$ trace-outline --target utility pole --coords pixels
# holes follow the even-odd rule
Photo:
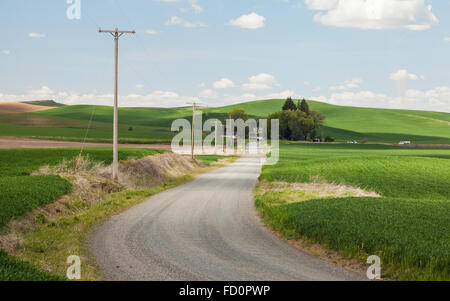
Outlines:
[[[203,104],[197,102],[194,102],[190,103],[186,103],[192,105],[192,109],[193,113],[191,129],[191,158],[194,159],[194,146],[195,144],[194,137],[195,139],[194,135],[195,123],[194,125],[195,119],[195,113],[198,108],[205,108],[208,106],[199,106]]]
[[[114,114],[113,137],[113,171],[112,175],[113,179],[118,180],[118,60],[119,42],[119,38],[124,34],[135,34],[135,31],[120,31],[116,28],[115,30],[102,30],[100,27],[99,32],[102,33],[110,33],[114,37],[115,43],[115,76],[114,99]]]

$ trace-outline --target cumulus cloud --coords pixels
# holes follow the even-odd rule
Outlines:
[[[360,87],[360,85],[363,81],[362,79],[358,78],[352,78],[354,79],[344,81],[344,84],[336,86],[330,86],[328,89],[331,91],[342,90],[340,91],[351,89],[355,89]]]
[[[312,96],[307,98],[338,105],[365,107],[419,110],[428,110],[446,112],[450,112],[450,87],[446,86],[442,86],[427,90],[408,89],[401,96],[392,96],[371,91],[362,91],[358,92],[346,91],[342,91],[333,93],[329,96]],[[11,94],[7,94],[1,90],[0,95],[0,101],[14,101],[43,100],[52,99],[65,104],[72,105],[79,104],[112,105],[113,101],[113,94],[102,94],[90,93],[82,94],[73,92],[55,91],[47,86],[43,86],[37,89],[32,89],[21,95]],[[133,94],[123,95],[119,97],[119,102],[121,107],[176,107],[185,106],[188,102],[199,101],[199,97],[182,95],[172,91],[162,91],[158,90],[147,94]],[[200,91],[199,95],[203,100],[207,101],[213,106],[225,105],[261,99],[284,99],[288,97],[299,98],[305,97],[305,95],[300,95],[291,90],[287,90],[273,93],[265,93],[261,90],[254,93],[246,93],[239,95],[218,95],[216,91],[211,89]]]
[[[248,91],[255,91],[268,90],[272,88],[279,85],[275,77],[272,75],[266,73],[262,73],[257,75],[249,77],[249,82],[242,85],[242,89]]]
[[[190,3],[193,10],[197,13],[199,13],[203,12],[204,9],[198,4],[198,0],[191,0]]]
[[[31,32],[32,33],[30,33],[27,35],[31,38],[45,38],[46,36],[47,35],[43,34]]]
[[[230,20],[228,24],[232,26],[234,26],[246,29],[256,29],[263,28],[265,25],[265,17],[264,17],[253,12],[247,15],[243,15],[236,19],[234,19]]]
[[[204,27],[208,27],[208,25],[204,23],[200,22],[198,23],[194,23],[186,21],[183,24],[184,27],[191,28]]]
[[[421,110],[437,111],[446,112],[450,112],[450,87],[444,86],[428,90],[407,90],[402,96],[391,96],[381,93],[377,93],[372,91],[350,92],[350,91],[335,93],[328,97],[324,96],[312,97],[314,99],[336,105],[356,106],[361,107],[384,108],[398,109]]]
[[[304,0],[305,3],[309,10],[329,10],[334,9],[337,5],[339,1],[340,0]]]
[[[158,31],[154,29],[147,29],[145,32],[147,33],[145,34],[154,35],[158,34]]]
[[[166,21],[166,25],[177,25],[182,23],[182,19],[179,17],[177,16],[173,16],[171,17]]]
[[[287,99],[288,97],[297,98],[298,95],[293,91],[291,90],[285,90],[285,91],[274,93],[267,94],[263,96],[263,99]]]
[[[223,78],[213,83],[213,88],[216,89],[222,89],[231,88],[235,86],[232,80],[231,80],[227,78]]]
[[[189,28],[206,27],[208,27],[208,25],[204,23],[198,22],[200,23],[194,23],[187,21],[185,21],[181,18],[177,16],[173,16],[167,20],[165,24],[168,26],[180,25],[181,26]]]
[[[314,16],[314,20],[325,25],[365,29],[394,29],[425,30],[430,29],[433,25],[437,25],[439,21],[432,11],[432,6],[427,4],[425,0],[304,0],[307,7],[311,10],[321,11]]]
[[[0,93],[0,101],[10,101],[17,102],[33,100],[46,100],[51,99],[69,105],[79,104],[112,105],[114,97],[112,94],[97,94],[93,93],[81,94],[73,92],[57,92],[46,86],[42,86],[41,88],[27,91],[27,93],[20,95]],[[121,95],[119,98],[120,107],[174,107],[185,106],[187,102],[198,101],[198,97],[188,96],[184,96],[172,91],[162,91],[158,90],[148,94],[135,94]]]
[[[200,97],[210,99],[215,99],[219,96],[218,95],[215,91],[210,89],[206,89],[206,90],[201,91],[199,95]]]
[[[415,74],[407,72],[409,71],[405,69],[401,69],[397,71],[390,74],[390,80],[397,81],[402,81],[411,80],[409,81],[423,80],[424,78],[424,76],[419,76]]]

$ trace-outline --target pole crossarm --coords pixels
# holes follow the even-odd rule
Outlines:
[[[134,34],[137,32],[133,30],[134,31],[122,31],[117,29],[113,30],[104,30],[100,28],[99,31],[101,33],[111,33],[128,34]]]
[[[192,105],[193,109],[194,112],[196,109],[209,108],[208,106],[201,106],[204,104],[196,102],[195,102],[191,102],[186,104]]]
[[[124,34],[135,34],[135,31],[122,31],[117,29],[111,30],[103,30],[99,28],[99,33],[110,33],[114,37],[115,45],[115,74],[114,79],[115,77],[114,94],[114,110],[113,133],[113,166],[112,175],[113,179],[118,179],[118,62],[119,42],[119,38]]]

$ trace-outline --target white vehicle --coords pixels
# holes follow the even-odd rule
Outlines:
[[[411,141],[401,141],[397,144],[402,145],[407,145],[411,144]]]

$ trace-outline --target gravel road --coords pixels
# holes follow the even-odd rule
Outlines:
[[[185,281],[208,280],[243,281],[272,280],[363,280],[362,276],[320,260],[299,250],[277,237],[267,230],[257,217],[253,202],[253,191],[261,170],[261,159],[257,157],[244,157],[234,163],[198,177],[192,181],[161,193],[119,215],[113,217],[101,226],[97,228],[90,241],[90,249],[100,266],[101,272],[107,280],[180,280]]]

